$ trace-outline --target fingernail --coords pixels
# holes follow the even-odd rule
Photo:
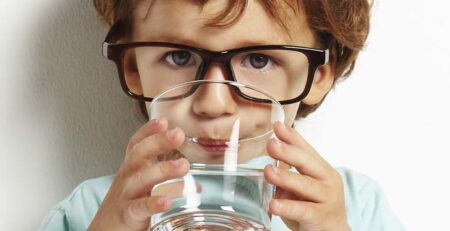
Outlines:
[[[272,200],[272,207],[275,211],[279,211],[281,207],[281,204],[276,200]]]
[[[178,130],[178,128],[174,128],[174,129],[168,131],[167,134],[167,138],[171,139],[171,140],[175,139],[178,133],[179,128]]]
[[[280,128],[284,130],[286,130],[286,125],[284,123],[280,122],[279,121],[280,125]]]
[[[166,199],[164,198],[157,198],[156,202],[158,207],[163,207],[165,205]]]
[[[271,166],[271,167],[274,173],[278,175],[279,171],[279,170],[276,166],[272,165]]]
[[[179,159],[173,160],[171,161],[173,166],[177,168],[178,167],[179,167],[183,164],[183,160],[181,158]]]
[[[160,119],[154,119],[150,121],[152,122],[151,123],[156,125],[157,124],[160,122]]]
[[[280,151],[282,148],[282,144],[280,140],[274,138],[273,141],[275,145],[275,148],[278,150],[276,151]]]

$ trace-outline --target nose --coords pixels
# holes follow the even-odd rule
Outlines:
[[[203,117],[214,118],[226,115],[230,115],[234,114],[237,110],[238,106],[235,100],[237,96],[230,87],[229,85],[223,84],[211,83],[213,84],[202,84],[196,91],[194,100],[193,105],[193,109],[194,113]],[[207,80],[226,80],[226,73],[222,65],[215,64],[211,64],[206,73],[204,79]]]

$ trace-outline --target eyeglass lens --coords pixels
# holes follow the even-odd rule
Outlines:
[[[288,50],[275,49],[269,50],[255,50],[237,53],[230,60],[231,67],[235,80],[240,83],[253,87],[269,94],[279,101],[292,99],[297,97],[304,91],[307,81],[309,64],[307,56],[300,52]],[[138,47],[127,49],[123,55],[123,72],[128,89],[135,94],[151,98],[177,84],[190,81],[195,80],[199,67],[203,61],[200,55],[192,51],[166,47]],[[245,91],[241,92],[253,98],[258,98],[253,91]],[[221,80],[228,79],[225,75]],[[208,80],[208,75],[203,78]]]

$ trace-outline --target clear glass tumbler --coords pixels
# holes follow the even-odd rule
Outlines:
[[[266,143],[270,138],[274,138],[273,125],[276,121],[284,122],[284,111],[282,106],[269,95],[261,91],[242,84],[230,81],[218,81],[198,80],[177,85],[154,98],[149,107],[149,115],[150,119],[165,117],[168,121],[169,128],[180,127],[186,135],[184,143],[174,151],[160,155],[156,161],[182,158],[186,158],[191,165],[189,173],[181,178],[169,180],[155,186],[150,194],[168,196],[172,198],[172,205],[169,210],[152,216],[149,230],[167,231],[172,230],[270,230],[270,217],[268,213],[268,204],[273,195],[274,187],[266,182],[263,175],[263,168],[268,164],[278,165],[277,161],[269,157],[266,151]]]

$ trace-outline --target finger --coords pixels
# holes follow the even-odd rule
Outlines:
[[[147,166],[147,167],[135,173],[133,177],[128,178],[125,191],[130,199],[131,198],[141,197],[148,194],[148,192],[152,190],[154,185],[161,183],[170,179],[181,177],[187,174],[189,170],[189,162],[183,158],[178,159],[160,162],[156,164]]]
[[[292,167],[290,165],[282,161],[279,161],[278,166],[279,168],[284,169],[289,169]]]
[[[267,165],[264,170],[264,175],[268,182],[282,188],[283,189],[292,193],[302,200],[307,200],[313,202],[322,202],[326,200],[325,189],[325,185],[318,181],[310,177],[278,168],[272,165]]]
[[[318,179],[325,179],[330,171],[328,165],[324,164],[324,162],[319,160],[311,155],[307,154],[304,150],[292,145],[287,144],[275,139],[270,139],[267,143],[267,151],[272,158],[282,161],[290,165],[295,167],[300,174],[305,174]]]
[[[331,167],[325,159],[306,141],[294,128],[288,127],[283,124],[279,122],[276,122],[274,126],[274,130],[277,137],[282,141],[288,144],[294,145],[295,146],[301,149],[305,150],[306,153],[311,155],[326,165],[331,168]]]
[[[185,185],[185,181],[180,181],[178,182],[173,182],[165,184],[161,184],[154,188],[151,193],[152,196],[165,196],[171,198],[182,198],[180,197],[188,198],[190,197],[199,195],[202,191],[202,187],[199,183],[195,182],[195,191],[191,191],[192,185]],[[185,187],[189,187],[190,188],[185,188]]]
[[[130,167],[134,168],[138,165],[143,163],[146,160],[154,160],[158,155],[165,154],[175,149],[180,146],[183,142],[185,137],[183,131],[178,127],[171,130],[159,133],[145,138],[135,145],[130,152],[129,162]]]
[[[167,128],[168,122],[167,124],[167,119],[163,118],[159,118],[161,119],[155,119],[151,120],[139,128],[136,132],[130,139],[126,149],[126,153],[129,153],[132,148],[144,138],[152,135],[166,130]]]
[[[291,200],[281,199],[272,199],[269,205],[269,210],[272,214],[277,215],[283,218],[296,221],[300,223],[309,223],[313,221],[317,215],[317,204],[312,202],[302,201]]]
[[[297,200],[301,200],[301,198],[299,198],[294,194],[280,187],[276,187],[275,195],[272,197],[275,199],[282,199]]]
[[[152,215],[168,210],[172,204],[170,199],[166,197],[160,196],[155,197],[145,197],[141,198],[131,201],[124,213],[124,218],[129,225],[137,226],[134,228],[142,228],[141,225],[145,225],[144,228],[148,227],[148,220]]]
[[[289,127],[284,124],[280,122],[276,122],[274,125],[274,131],[277,137],[282,141],[288,144],[290,144],[298,147],[303,149],[308,152],[315,155],[318,155],[317,151],[293,128]]]

